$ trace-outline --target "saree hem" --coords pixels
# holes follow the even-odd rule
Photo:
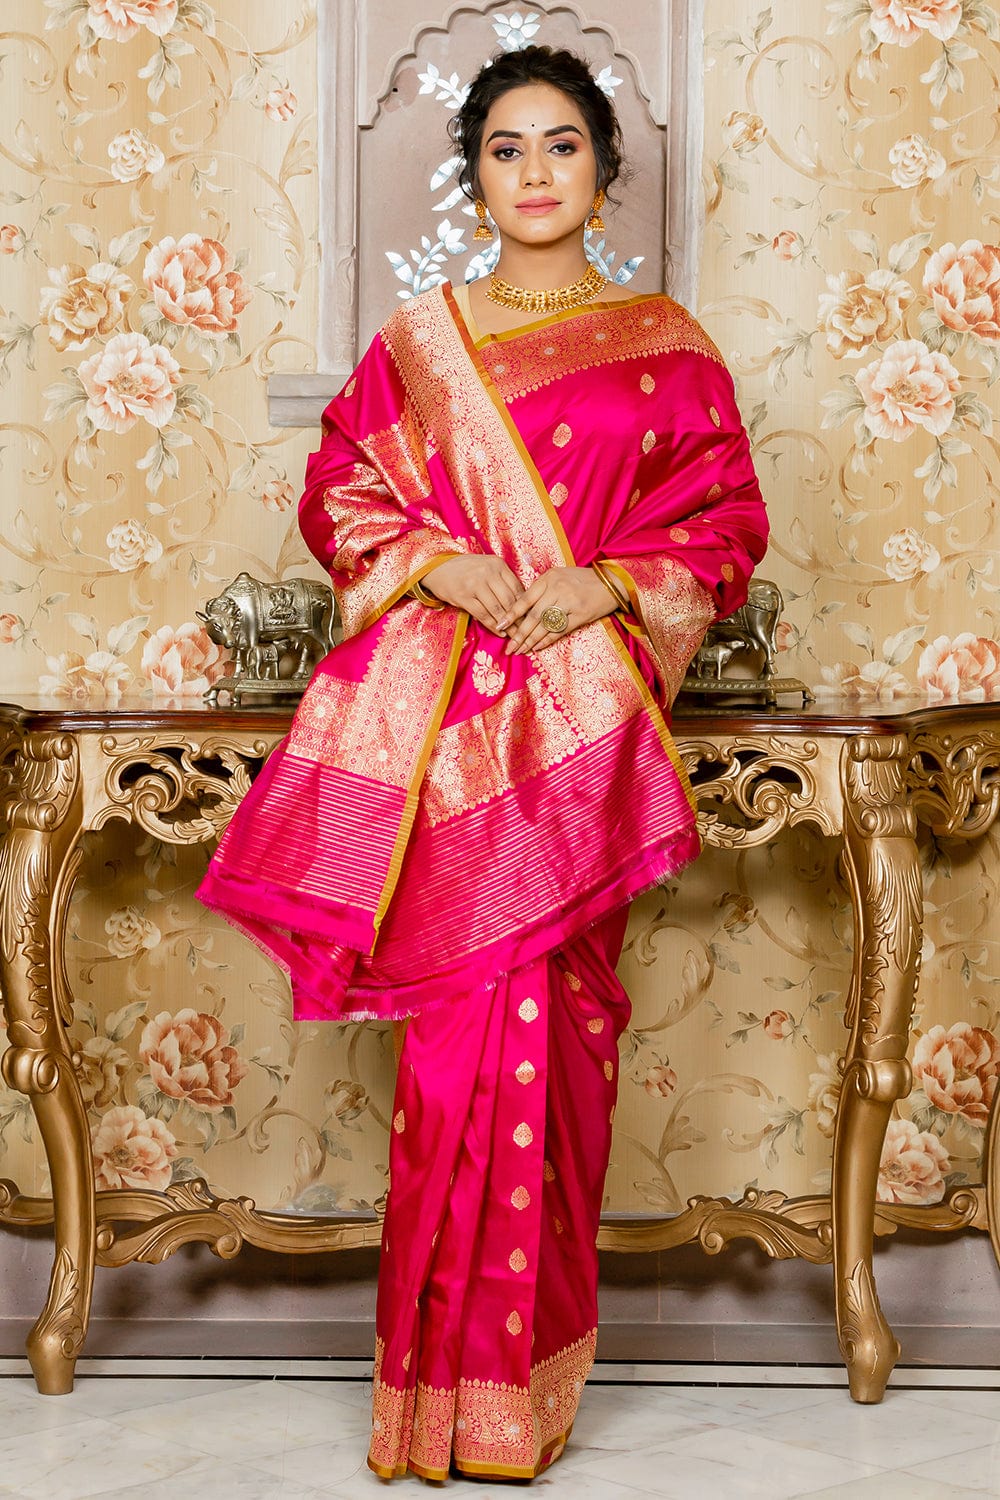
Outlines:
[[[398,986],[372,991],[369,1005],[351,1004],[348,986],[348,1007],[339,1011],[310,989],[292,971],[292,961],[301,962],[303,955],[290,934],[235,903],[218,901],[219,881],[205,902],[219,912],[280,967],[292,983],[295,1020],[321,1022],[398,1021],[424,1010],[431,1010],[477,992],[584,934],[615,910],[679,873],[698,853],[701,844],[693,824],[644,853],[641,863],[618,873],[610,882],[585,894],[570,913],[527,934],[518,933],[518,946],[512,953],[508,938],[498,939],[475,954],[460,956],[456,961],[453,982],[440,974],[416,980],[405,995]],[[320,966],[328,979],[330,959]],[[225,885],[238,888],[240,883],[228,877]],[[475,976],[470,985],[470,969]]]
[[[494,1476],[508,1478],[533,1479],[549,1468],[565,1447],[571,1434],[573,1423],[567,1429],[547,1442],[537,1463],[531,1467],[508,1466],[482,1463],[454,1458],[451,1463],[456,1472],[476,1477],[485,1477]]]
[[[525,1467],[481,1464],[453,1457],[447,1469],[430,1468],[412,1460],[394,1468],[383,1466],[368,1457],[366,1461],[367,1467],[381,1479],[391,1481],[411,1473],[431,1482],[444,1483],[453,1473],[478,1478],[498,1477],[530,1480],[539,1477],[560,1457],[571,1436],[573,1428],[572,1422],[565,1430],[547,1443],[537,1464],[532,1467]]]

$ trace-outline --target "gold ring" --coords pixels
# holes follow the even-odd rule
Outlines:
[[[569,620],[567,612],[559,607],[553,606],[545,609],[541,615],[541,622],[552,634],[561,634],[568,628]]]

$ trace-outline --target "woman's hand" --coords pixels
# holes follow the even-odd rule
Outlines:
[[[499,622],[508,615],[522,594],[521,584],[507,564],[493,554],[467,554],[449,557],[441,562],[421,579],[423,586],[444,602],[464,611],[488,629],[498,634],[502,633]]]
[[[498,630],[509,635],[506,654],[521,654],[542,650],[554,644],[566,634],[614,612],[620,606],[593,568],[555,567],[537,578],[498,622]],[[569,617],[566,630],[552,633],[542,621],[543,612],[551,608],[561,609]]]

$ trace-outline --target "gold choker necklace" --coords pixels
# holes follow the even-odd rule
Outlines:
[[[494,303],[534,314],[546,314],[560,312],[593,300],[607,286],[607,279],[592,262],[583,276],[570,285],[549,290],[540,290],[518,287],[502,279],[494,273],[490,275],[486,296]]]

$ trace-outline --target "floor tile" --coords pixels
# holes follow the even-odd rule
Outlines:
[[[892,1390],[881,1407],[855,1407],[843,1391],[804,1386],[654,1385],[600,1381],[588,1383],[572,1440],[561,1460],[530,1487],[545,1500],[866,1500],[955,1500],[1000,1495],[1000,1390]],[[27,1377],[0,1379],[0,1495],[6,1500],[263,1500],[382,1500],[387,1488],[365,1465],[370,1420],[371,1380],[308,1379],[299,1363],[260,1366],[280,1378],[80,1378],[75,1393],[65,1398],[40,1397]],[[510,1485],[453,1480],[445,1487],[446,1500],[512,1500]],[[393,1498],[419,1500],[427,1488],[413,1477],[392,1487]]]
[[[753,1420],[757,1414],[768,1416],[794,1411],[799,1411],[834,1400],[849,1400],[846,1391],[832,1396],[828,1388],[778,1387],[752,1388],[745,1387],[689,1388],[683,1393],[692,1406],[699,1406],[715,1423],[730,1424]]]
[[[564,1468],[561,1458],[552,1468],[529,1485],[483,1482],[453,1478],[442,1486],[427,1486],[411,1475],[388,1486],[368,1470],[361,1471],[347,1485],[325,1492],[324,1500],[376,1500],[380,1496],[395,1500],[422,1500],[429,1495],[439,1493],[443,1500],[513,1500],[521,1493],[533,1500],[657,1500],[662,1491],[648,1491],[602,1477],[594,1478]]]
[[[92,1416],[81,1422],[69,1423],[30,1433],[0,1439],[0,1473],[3,1485],[46,1500],[85,1500],[89,1497],[111,1495],[128,1486],[143,1485],[178,1475],[195,1461],[195,1456],[179,1445],[178,1441],[126,1433],[117,1424]]]
[[[587,1385],[574,1427],[572,1445],[566,1456],[583,1448],[594,1451],[595,1458],[600,1450],[632,1450],[694,1434],[715,1425],[715,1419],[707,1406],[689,1392],[671,1388],[621,1388]]]
[[[941,1410],[966,1412],[993,1419],[1000,1424],[1000,1391],[994,1389],[978,1390],[951,1390],[940,1389],[908,1392],[909,1399],[929,1404]]]
[[[770,1440],[744,1431],[735,1439],[738,1429],[713,1429],[664,1445],[653,1445],[629,1455],[626,1463],[620,1455],[609,1455],[582,1465],[575,1472],[619,1480],[674,1500],[690,1500],[694,1497],[715,1495],[737,1500],[747,1497],[767,1497],[771,1500],[790,1500],[818,1489],[859,1479],[878,1471],[872,1466]]]
[[[949,1455],[946,1459],[940,1459],[922,1464],[911,1463],[910,1470],[922,1479],[939,1484],[948,1483],[960,1486],[974,1494],[995,1497],[1000,1494],[1000,1438],[996,1438],[992,1443],[986,1446]]]
[[[186,1445],[200,1453],[241,1462],[330,1440],[331,1436],[367,1434],[371,1423],[367,1410],[347,1404],[341,1409],[331,1398],[275,1381],[261,1381],[203,1396],[198,1395],[149,1409],[119,1413],[115,1421],[134,1434],[143,1433],[160,1440],[181,1434]]]
[[[906,1393],[889,1393],[882,1404],[865,1406],[831,1396],[825,1401],[806,1410],[769,1415],[760,1414],[749,1422],[738,1424],[743,1431],[764,1432],[772,1440],[847,1458],[853,1458],[884,1469],[915,1468],[919,1464],[991,1442],[998,1432],[997,1423],[967,1410],[950,1410],[947,1422],[931,1420],[927,1403]]]
[[[956,1485],[920,1478],[911,1471],[896,1470],[877,1474],[866,1479],[810,1493],[807,1500],[971,1500],[974,1492]]]
[[[369,1473],[365,1462],[369,1443],[370,1422],[366,1416],[363,1430],[347,1433],[337,1428],[338,1435],[335,1440],[319,1444],[287,1448],[281,1452],[248,1460],[246,1466],[279,1479],[288,1486],[313,1487],[325,1493],[336,1493],[340,1487],[356,1481],[362,1469]]]
[[[154,1483],[139,1483],[113,1492],[113,1500],[205,1500],[209,1496],[215,1500],[329,1500],[329,1493],[303,1487],[298,1481],[283,1483],[274,1476],[227,1461],[202,1457],[177,1476]]]

